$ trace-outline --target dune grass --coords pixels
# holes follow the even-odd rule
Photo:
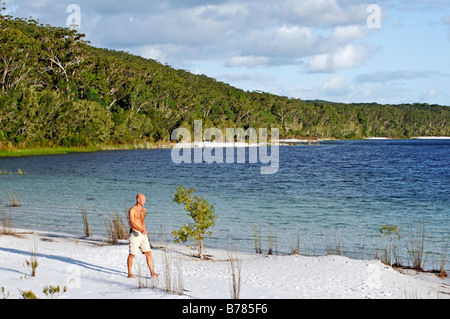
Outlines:
[[[86,237],[90,237],[91,234],[90,233],[89,223],[88,221],[86,208],[82,207],[82,216],[83,220],[84,232]]]
[[[12,192],[8,194],[8,195],[10,202],[10,207],[20,207],[21,205],[20,195],[18,193]]]
[[[128,232],[129,228],[124,224],[121,217],[120,217],[118,212],[117,211],[114,217],[106,216],[105,217],[104,224],[106,229],[106,233],[107,241],[110,245],[117,245],[119,242],[119,240],[124,240],[128,239]]]
[[[15,233],[15,231],[13,227],[12,226],[12,215],[10,214],[1,213],[0,224],[0,235],[14,235]]]
[[[228,257],[229,264],[228,264],[230,272],[230,293],[231,299],[240,299],[241,282],[242,264],[242,260],[238,258],[235,248],[228,245],[227,249]]]

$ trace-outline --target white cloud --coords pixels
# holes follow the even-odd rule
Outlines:
[[[152,59],[156,60],[162,63],[170,63],[170,56],[178,53],[183,50],[181,46],[172,45],[168,45],[148,45],[136,48],[135,49],[136,53],[145,58]]]
[[[235,3],[231,2],[228,2],[224,4],[215,4],[213,5],[209,4],[204,6],[200,6],[199,8],[201,12],[198,16],[203,19],[224,20],[238,20],[245,19],[248,15],[248,7],[244,4],[236,2]]]
[[[87,38],[93,45],[120,50],[127,50],[133,53],[160,59],[175,66],[188,64],[192,61],[206,60],[225,61],[220,64],[230,67],[239,66],[255,67],[288,64],[297,65],[303,63],[305,58],[325,54],[336,60],[331,62],[331,68],[351,67],[340,54],[335,48],[350,45],[350,50],[358,48],[356,42],[364,39],[366,35],[365,26],[367,4],[344,0],[260,0],[256,2],[248,0],[217,0],[213,2],[206,0],[172,0],[162,1],[136,0],[125,2],[102,0],[77,0],[77,4],[81,7],[82,25],[79,31],[86,34]],[[65,8],[70,3],[57,0],[10,0],[11,5],[18,6],[16,14],[20,16],[39,16],[41,22],[62,25],[66,22],[67,14]]]
[[[30,3],[30,5],[34,10],[38,10],[47,6],[47,7],[52,4],[51,1],[52,0],[35,0]]]
[[[86,34],[86,39],[96,46],[128,51],[169,64],[177,68],[194,69],[214,77],[229,79],[232,85],[243,84],[248,90],[270,88],[286,95],[301,97],[331,99],[376,99],[420,95],[442,100],[446,98],[443,80],[438,77],[450,72],[441,57],[437,58],[433,53],[447,50],[449,43],[446,39],[434,46],[427,44],[427,52],[418,64],[410,65],[412,57],[408,57],[410,44],[417,40],[410,25],[419,17],[422,10],[426,10],[435,21],[434,32],[439,25],[450,38],[450,21],[448,0],[381,0],[375,1],[382,7],[382,29],[368,29],[366,23],[368,16],[367,7],[370,2],[359,0],[239,0],[133,0],[128,2],[105,0],[78,0],[74,2],[57,0],[6,0],[6,8],[16,17],[38,17],[41,23],[64,26],[68,15],[66,8],[71,2],[81,6],[82,22],[80,32]],[[428,71],[416,71],[422,61],[430,61],[424,67],[441,71],[441,75]],[[409,80],[423,78],[435,82],[418,90],[418,82]],[[399,41],[405,42],[404,52],[399,45],[394,56],[391,49],[398,43],[392,38],[400,35]],[[402,29],[389,29],[400,21],[405,25]],[[354,77],[355,69],[364,66],[361,75]],[[384,54],[375,56],[381,48]],[[427,66],[434,62],[440,67]],[[415,82],[417,87],[411,88],[410,83]],[[370,64],[372,56],[376,65]],[[396,64],[401,71],[394,71]],[[411,38],[401,36],[410,34]]]
[[[348,44],[341,50],[332,55],[332,65],[334,69],[349,69],[360,65],[367,59],[368,53],[365,47],[358,45]]]
[[[317,47],[320,37],[312,32],[310,28],[297,26],[285,26],[285,25],[272,30],[257,31],[249,34],[247,39],[241,43],[242,53],[245,55],[258,55],[275,58],[285,58],[293,60],[306,56],[317,50]]]
[[[267,63],[269,59],[267,57],[249,56],[234,56],[227,61],[225,65],[231,67],[245,66],[246,67],[257,67],[263,65]]]
[[[395,71],[382,71],[370,73],[361,74],[356,77],[355,81],[362,83],[385,83],[395,81],[407,80],[422,79],[439,76],[446,76],[440,72],[434,71],[426,71],[404,70],[397,70]]]
[[[312,72],[332,72],[336,70],[346,69],[350,69],[359,66],[365,62],[369,55],[367,48],[361,45],[348,44],[344,47],[340,48],[334,52],[317,55],[310,59],[308,63],[309,70]]]
[[[341,95],[346,94],[346,93],[354,88],[353,84],[349,83],[348,82],[346,76],[341,74],[342,75],[337,75],[330,78],[324,82],[320,88],[322,91],[331,92],[335,94],[337,93]]]
[[[290,93],[303,99],[318,99],[336,102],[346,103],[355,102],[370,102],[377,101],[383,103],[409,103],[418,102],[413,97],[410,91],[402,87],[392,86],[376,83],[356,83],[358,82],[348,80],[347,76],[341,74],[333,76],[325,80],[321,85],[306,87],[294,87]]]
[[[423,96],[423,100],[431,100],[440,95],[441,94],[437,91],[433,89],[429,89],[427,93]]]
[[[316,56],[311,59],[310,60],[308,64],[310,70],[315,71],[325,71],[330,69],[330,65],[331,61],[330,58],[330,54],[326,53],[328,54],[321,54]]]
[[[301,23],[302,25],[313,26],[321,25],[324,26],[334,26],[342,24],[361,23],[367,18],[365,11],[367,4],[363,3],[357,3],[349,1],[339,1],[340,5],[337,0],[285,0],[280,5],[280,13],[283,17],[283,19],[287,19],[292,23]]]
[[[350,41],[363,39],[367,34],[368,28],[358,25],[346,25],[342,26],[337,26],[333,31],[331,38],[332,39],[338,42],[346,42]]]
[[[294,17],[304,20],[308,21],[314,17],[318,18],[319,21],[316,21],[316,23],[336,23],[336,19],[340,19],[341,14],[341,9],[335,0],[288,0],[283,3],[283,8],[286,13],[290,13]]]
[[[322,84],[308,87],[302,86],[298,86],[293,88],[290,93],[303,99],[319,99],[332,101],[339,102],[348,102],[352,100],[355,90],[359,90],[358,89],[357,85],[352,82],[348,81],[347,76],[343,74],[339,74],[330,77],[325,80]]]

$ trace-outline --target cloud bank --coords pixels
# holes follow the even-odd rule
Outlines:
[[[422,25],[440,25],[445,43],[450,44],[450,16],[445,14],[450,5],[448,0],[377,0],[377,4],[382,10],[382,28],[370,28],[368,24],[370,2],[359,0],[208,0],[133,0],[127,1],[107,0],[5,0],[8,13],[16,17],[33,17],[45,24],[65,26],[68,15],[66,9],[71,4],[77,4],[81,10],[81,25],[79,29],[94,46],[126,51],[198,73],[209,71],[208,75],[246,89],[266,90],[273,93],[298,97],[345,100],[393,97],[399,102],[407,95],[410,100],[414,90],[417,97],[432,100],[438,97],[443,100],[449,96],[438,79],[442,80],[441,66],[449,68],[436,60],[433,67],[417,66],[418,59],[411,59],[411,64],[393,63],[397,54],[405,57],[405,62],[412,53],[420,57],[419,52],[408,51],[398,52],[392,49],[399,41],[406,44],[416,41],[418,18],[432,13]],[[430,87],[422,88],[418,83],[421,78],[436,81],[433,85],[426,83]],[[417,82],[415,87],[407,84],[400,88],[399,83]],[[430,48],[427,54],[441,50],[436,43],[436,48]],[[403,36],[392,41],[391,34]]]
[[[363,3],[331,0],[284,0],[278,1],[268,0],[250,1],[218,0],[220,1],[192,0],[150,1],[146,0],[121,1],[99,0],[94,1],[78,0],[82,16],[80,32],[84,32],[93,45],[111,48],[124,49],[144,56],[179,65],[192,60],[223,60],[225,66],[231,67],[242,66],[249,67],[270,66],[286,64],[304,64],[311,72],[331,72],[338,69],[346,69],[362,64],[369,56],[366,48],[361,42],[371,31],[366,27],[367,5]],[[67,15],[65,9],[73,1],[29,0],[9,0],[7,6],[22,16],[32,16],[46,23],[62,25]]]

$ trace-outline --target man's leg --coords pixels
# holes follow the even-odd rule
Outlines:
[[[152,255],[150,251],[146,252],[144,252],[145,256],[146,256],[147,264],[149,268],[151,275],[152,278],[157,277],[160,275],[156,273],[155,273],[153,264]]]
[[[129,254],[127,261],[128,271],[128,277],[131,278],[135,278],[133,274],[132,273],[132,263],[134,256],[135,255]]]

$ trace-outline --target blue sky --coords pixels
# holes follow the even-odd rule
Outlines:
[[[5,0],[8,14],[17,17],[32,17],[45,24],[65,26],[76,11],[67,11],[69,4],[76,4],[80,10],[79,21],[79,29],[94,46],[126,51],[199,74],[204,74],[245,90],[256,90],[303,99],[320,99],[338,102],[423,103],[450,105],[450,0],[359,1],[339,0],[168,0],[164,1],[144,0]],[[379,11],[368,10],[370,4],[375,4]],[[373,28],[373,21],[381,23]]]

